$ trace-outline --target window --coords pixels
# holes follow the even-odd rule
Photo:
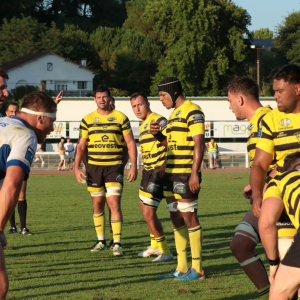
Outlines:
[[[78,81],[78,89],[87,89],[87,81]]]
[[[53,64],[51,63],[47,63],[47,71],[52,71],[53,69]]]
[[[55,90],[67,90],[67,88],[68,82],[64,81],[55,81]]]

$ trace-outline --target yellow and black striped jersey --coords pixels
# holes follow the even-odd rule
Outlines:
[[[189,173],[190,175],[193,163],[194,145],[193,136],[199,134],[205,134],[204,119],[204,114],[199,106],[193,103],[189,100],[186,100],[183,104],[172,112],[169,118],[166,132],[168,145],[167,154],[167,166],[165,172],[168,173],[185,174]]]
[[[300,169],[294,169],[296,170],[291,170],[275,176],[269,183],[263,197],[263,201],[264,200],[270,197],[274,197],[282,200],[284,205],[286,214],[288,215],[291,221],[298,231],[300,219],[300,207],[299,203],[300,187]]]
[[[270,106],[265,106],[267,107],[261,107],[256,110],[254,115],[249,122],[248,130],[249,132],[249,136],[247,142],[247,148],[248,154],[250,158],[250,163],[249,165],[251,169],[252,167],[255,155],[256,145],[258,138],[258,133],[261,125],[261,121],[264,116],[269,112],[272,110]]]
[[[124,140],[124,136],[131,132],[131,127],[128,118],[122,113],[114,109],[109,115],[100,115],[97,110],[83,117],[80,126],[80,137],[87,139],[88,159],[88,164],[99,165],[117,165],[122,163]]]
[[[139,143],[143,158],[145,170],[149,171],[159,167],[164,163],[166,156],[166,148],[155,138],[153,136],[150,131],[150,124],[152,120],[156,121],[160,124],[161,132],[166,136],[167,119],[160,115],[152,112],[139,128]]]
[[[281,112],[276,108],[264,116],[262,120],[261,125],[258,136],[259,138],[257,142],[256,147],[265,151],[273,155],[277,165],[277,171],[281,174],[284,163],[284,158],[288,155],[300,151],[300,114],[287,113]]]

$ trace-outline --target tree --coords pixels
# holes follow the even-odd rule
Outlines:
[[[151,77],[155,75],[158,61],[162,53],[162,49],[153,39],[133,30],[127,30],[116,28],[111,28],[99,27],[90,37],[90,42],[96,50],[101,60],[101,68],[100,75],[96,76],[94,84],[104,83],[110,87],[116,88],[122,92],[127,91],[127,95],[137,91],[143,91],[149,94],[149,88],[151,84]]]
[[[273,39],[273,31],[270,31],[269,28],[260,28],[259,30],[255,30],[251,32],[255,40],[256,39]]]
[[[285,18],[285,20],[278,27],[277,31],[277,35],[274,42],[278,55],[282,62],[287,63],[300,63],[300,45],[299,41],[300,33],[300,12],[294,12]]]
[[[242,35],[250,36],[247,27],[250,23],[250,16],[245,10],[237,6],[229,0],[153,0],[147,2],[142,18],[149,22],[155,19],[153,30],[158,34],[166,49],[164,57],[160,59],[157,72],[153,79],[151,90],[153,94],[157,94],[157,85],[165,76],[175,76],[182,80],[184,91],[189,95],[220,95],[225,93],[223,89],[234,75],[240,75],[245,74],[246,67],[245,63],[247,47]]]

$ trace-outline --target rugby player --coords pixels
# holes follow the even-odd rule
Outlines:
[[[167,274],[159,276],[157,278],[173,278],[176,280],[185,280],[204,279],[205,277],[202,267],[202,237],[201,226],[197,217],[198,201],[198,194],[200,190],[201,176],[200,167],[205,149],[204,136],[205,131],[204,124],[204,115],[200,107],[184,97],[181,83],[176,77],[168,77],[161,81],[158,86],[160,100],[167,109],[175,108],[169,118],[166,132],[167,136],[166,138],[160,130],[160,125],[154,118],[151,122],[151,132],[160,143],[167,148],[167,162],[164,179],[163,189],[170,213],[174,229],[175,241],[178,258],[177,268],[172,270]],[[192,258],[192,268],[189,270],[187,266],[187,259],[186,250],[189,239],[190,243]]]
[[[3,230],[9,218],[16,206],[23,181],[28,177],[32,161],[34,157],[37,145],[37,142],[42,143],[47,135],[53,130],[53,123],[56,119],[56,104],[52,98],[41,92],[36,92],[28,95],[23,101],[21,111],[17,116],[0,118],[0,130],[1,134],[0,149],[0,179],[2,186],[0,192],[0,243],[3,247],[0,247],[0,300],[5,299],[8,289],[8,278],[5,266],[5,262],[3,248],[7,243]],[[0,104],[3,100],[6,92],[3,93],[3,77],[1,74],[0,83],[2,80],[2,87],[0,90]]]
[[[137,118],[143,121],[139,130],[139,142],[141,151],[143,156],[144,166],[143,175],[140,186],[139,194],[141,211],[149,229],[151,240],[151,245],[144,251],[139,253],[138,256],[142,257],[146,257],[157,254],[158,256],[153,262],[173,260],[173,256],[168,247],[164,234],[162,225],[156,213],[158,207],[163,197],[163,181],[161,177],[163,177],[164,173],[166,158],[166,148],[159,143],[152,135],[150,132],[150,122],[153,120],[157,121],[160,125],[160,131],[164,133],[167,126],[167,120],[162,116],[151,111],[147,96],[143,93],[137,92],[132,95],[130,99],[132,108]]]
[[[256,245],[260,242],[258,231],[258,218],[254,216],[253,212],[249,210],[244,217],[239,225],[235,229],[235,235],[230,245],[231,250],[246,274],[256,287],[261,299],[268,299],[270,287],[266,270],[258,255],[254,252]],[[252,79],[245,77],[235,77],[229,84],[227,88],[228,95],[229,107],[235,115],[238,120],[242,120],[247,119],[249,122],[248,130],[249,134],[247,145],[248,154],[250,158],[250,167],[251,169],[254,159],[258,133],[262,118],[271,110],[270,106],[263,107],[259,101],[259,87]],[[251,189],[249,184],[244,190],[244,194],[247,199],[251,199]]]
[[[277,174],[282,172],[285,157],[290,154],[300,151],[300,121],[299,117],[300,109],[300,66],[290,64],[282,67],[276,70],[273,75],[273,83],[274,97],[278,106],[263,118],[259,132],[259,138],[257,142],[255,158],[253,164],[250,177],[250,182],[252,190],[253,206],[253,213],[259,218],[262,199],[263,189],[266,176],[273,157],[275,157],[277,162]]]
[[[104,250],[106,249],[104,208],[106,200],[111,212],[111,219],[114,244],[113,251],[114,255],[123,255],[121,244],[121,224],[122,220],[121,203],[120,204],[123,185],[123,179],[124,169],[122,161],[123,153],[124,139],[127,144],[129,156],[131,160],[132,166],[129,171],[127,179],[131,182],[136,180],[137,174],[137,151],[129,120],[124,114],[116,110],[111,111],[110,104],[110,90],[105,86],[98,86],[95,92],[94,100],[97,105],[97,110],[89,114],[82,119],[80,127],[80,138],[77,146],[77,150],[74,164],[75,176],[78,182],[82,184],[84,174],[79,168],[85,149],[88,148],[88,162],[86,165],[86,173],[88,189],[92,198],[94,215],[93,216],[97,237],[97,241],[91,250],[95,252]],[[107,191],[107,197],[105,197],[105,191]]]
[[[262,242],[264,246],[270,265],[269,278],[271,283],[270,296],[270,300],[285,300],[297,298],[297,291],[300,286],[300,235],[299,231],[300,219],[299,199],[300,189],[300,153],[296,152],[286,156],[284,160],[284,165],[281,170],[285,172],[280,175],[276,175],[269,183],[265,193],[264,193],[259,222],[259,230]],[[292,244],[283,259],[278,250],[278,237],[276,224],[284,210],[287,214],[297,230]],[[280,265],[281,258],[282,260]]]
[[[18,201],[18,210],[20,221],[21,226],[20,230],[20,234],[26,235],[30,235],[32,234],[26,226],[27,206],[26,194],[27,180],[24,180],[22,186],[19,196]],[[17,103],[13,102],[8,104],[6,111],[6,116],[16,116],[19,110],[19,107]],[[18,233],[15,220],[15,212],[14,210],[9,220],[10,224],[10,226],[9,231],[6,233],[8,234]]]

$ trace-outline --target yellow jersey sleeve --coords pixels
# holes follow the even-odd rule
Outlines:
[[[282,193],[279,186],[278,185],[278,181],[276,179],[272,179],[269,183],[265,192],[263,196],[263,201],[268,198],[273,197],[280,199],[283,202]]]
[[[275,146],[272,133],[274,131],[273,129],[274,125],[273,124],[273,120],[272,115],[273,117],[272,110],[271,112],[265,115],[261,122],[261,125],[258,134],[258,140],[256,146],[256,148],[262,149],[263,150],[273,155],[274,155]]]
[[[128,134],[132,131],[129,119],[124,115],[124,120],[122,126],[122,130],[123,136],[124,136]]]
[[[88,125],[85,119],[83,118],[80,124],[80,130],[79,137],[83,137],[82,138],[88,139],[89,132],[88,129]]]
[[[198,106],[198,109],[193,110],[188,113],[187,118],[187,124],[190,132],[192,137],[193,136],[199,134],[205,134],[204,118],[204,114],[200,108]]]

